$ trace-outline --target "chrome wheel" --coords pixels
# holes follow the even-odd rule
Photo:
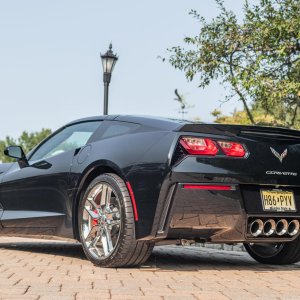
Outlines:
[[[91,189],[84,201],[81,227],[83,241],[89,253],[96,259],[104,259],[110,256],[118,242],[121,229],[121,210],[120,201],[116,193],[108,183],[100,182]]]
[[[148,241],[137,241],[135,233],[135,218],[132,203],[127,185],[123,179],[114,173],[103,173],[92,180],[88,185],[82,195],[78,204],[78,235],[86,257],[94,264],[101,267],[125,267],[139,265],[145,262],[150,255],[155,243]]]

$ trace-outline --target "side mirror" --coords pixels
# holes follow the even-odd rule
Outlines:
[[[17,146],[9,146],[4,150],[4,154],[9,157],[17,159],[18,162],[21,168],[25,167],[29,165],[26,157],[22,148],[23,147]]]

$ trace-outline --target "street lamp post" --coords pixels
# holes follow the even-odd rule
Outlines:
[[[111,75],[115,65],[118,59],[117,55],[113,53],[112,48],[112,44],[109,44],[109,49],[105,54],[101,55],[101,57],[103,68],[103,72],[104,92],[104,107],[103,111],[104,115],[108,115],[108,100],[109,84],[111,80]]]

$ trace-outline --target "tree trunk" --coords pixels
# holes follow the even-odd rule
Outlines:
[[[241,101],[242,101],[247,114],[250,121],[252,125],[256,125],[255,124],[254,118],[247,104],[247,102],[243,95],[242,94],[236,86],[234,86],[234,88],[236,92],[239,96]]]

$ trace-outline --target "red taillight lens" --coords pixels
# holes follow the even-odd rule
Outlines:
[[[236,157],[244,157],[246,154],[246,152],[242,144],[234,142],[226,141],[218,141],[218,143],[219,145],[227,156]]]
[[[212,139],[193,137],[182,137],[180,141],[180,143],[189,154],[196,155],[206,155],[215,156],[218,152],[219,151],[214,141],[210,140]]]

